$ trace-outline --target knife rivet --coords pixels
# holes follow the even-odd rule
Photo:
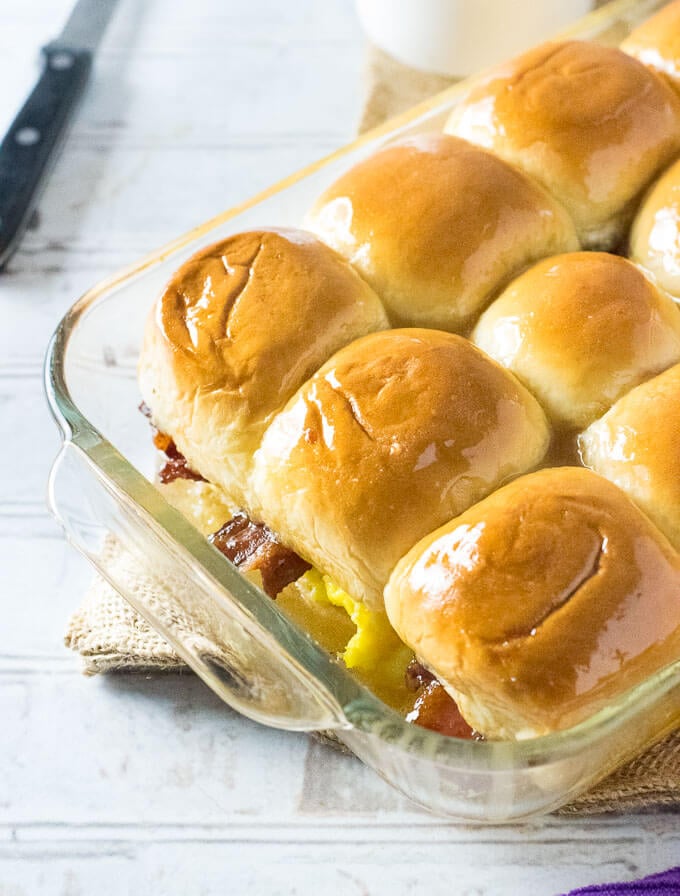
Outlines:
[[[15,133],[14,138],[16,143],[22,146],[31,146],[37,143],[41,137],[40,131],[33,127],[22,127]]]
[[[72,54],[65,52],[59,52],[51,56],[50,63],[51,68],[57,70],[64,70],[73,66],[74,58]]]

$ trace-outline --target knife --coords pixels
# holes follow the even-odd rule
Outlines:
[[[59,37],[42,47],[43,70],[37,83],[18,113],[0,144],[0,271],[4,268],[25,230],[47,175],[90,74],[94,53],[109,20],[116,0],[78,0]]]

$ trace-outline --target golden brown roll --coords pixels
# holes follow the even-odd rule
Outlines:
[[[593,252],[579,252],[543,260],[520,276],[496,299],[479,320],[472,336],[474,343],[514,373],[533,392],[554,422],[563,427],[582,428],[603,414],[624,392],[680,360],[680,310],[667,295],[656,288],[634,264],[617,256]]]
[[[395,325],[424,326],[461,333],[504,284],[530,263],[545,256],[579,248],[574,227],[567,214],[542,188],[491,154],[458,139],[439,134],[425,134],[388,145],[344,174],[319,198],[308,217],[308,226],[337,251],[347,257],[380,295]]]
[[[664,75],[676,89],[680,89],[680,0],[675,0],[663,7],[660,11],[637,27],[621,45],[621,49],[649,67]]]
[[[302,387],[268,428],[256,457],[253,487],[256,500],[255,514],[275,532],[281,541],[325,573],[354,598],[381,608],[383,587],[396,561],[418,539],[511,477],[536,465],[545,453],[550,438],[545,417],[537,402],[513,376],[462,338],[438,331],[416,329],[387,331],[360,339],[340,351]]]
[[[154,306],[147,323],[139,367],[139,386],[157,427],[171,436],[194,470],[223,488],[236,503],[246,504],[246,481],[254,452],[271,417],[284,406],[300,385],[340,347],[367,333],[386,327],[388,323],[381,301],[345,260],[310,234],[300,230],[272,229],[235,235],[194,255],[177,271]]]
[[[676,547],[680,551],[680,364],[675,366],[630,392],[618,401],[607,414],[593,424],[580,436],[579,445],[584,463],[618,485],[644,510]]]
[[[676,298],[680,298],[680,161],[673,164],[655,183],[645,197],[634,220],[630,237],[630,256],[653,275],[658,284]]]
[[[680,657],[680,557],[652,524],[615,485],[587,470],[571,467],[545,470],[517,479],[422,540],[398,563],[385,590],[385,605],[392,625],[421,661],[444,683],[470,725],[490,738],[521,739],[563,729],[581,721]]]
[[[664,81],[636,60],[619,50],[592,43],[576,41],[543,45],[494,70],[454,109],[445,130],[487,148],[540,181],[565,207],[575,221],[583,248],[611,249],[620,243],[634,212],[637,196],[680,149],[680,100]]]

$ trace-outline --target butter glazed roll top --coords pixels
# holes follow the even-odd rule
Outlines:
[[[517,380],[464,339],[434,330],[393,330],[364,337],[339,352],[303,386],[268,428],[257,456],[253,481],[257,516],[275,532],[282,542],[334,579],[347,593],[376,607],[382,607],[382,589],[395,563],[418,539],[508,479],[540,463],[550,439],[545,417],[537,402]]]
[[[621,45],[622,50],[638,59],[642,63],[666,77],[676,90],[680,90],[680,0],[674,0],[631,32],[629,36]]]
[[[579,438],[581,453],[585,464],[617,484],[650,516],[676,547],[680,551],[680,363],[653,379],[631,391],[617,402],[608,413],[589,427]]]
[[[151,409],[155,425],[173,438],[193,469],[221,487],[237,503],[247,503],[247,480],[254,452],[271,417],[282,408],[297,388],[341,346],[356,338],[389,325],[380,300],[343,258],[305,231],[281,229],[238,234],[196,254],[178,270],[154,306],[147,323],[139,368],[140,392]]]
[[[645,197],[634,220],[630,237],[630,257],[651,273],[659,285],[677,299],[680,299],[680,161],[673,164],[655,183]]]
[[[391,144],[353,167],[322,194],[307,217],[308,227],[352,262],[382,299],[394,325],[425,326],[456,332],[463,332],[499,289],[527,265],[545,256],[579,248],[574,226],[564,209],[537,184],[497,157],[465,142],[442,134],[424,134]]]
[[[574,219],[583,247],[609,249],[618,246],[632,217],[638,195],[680,149],[680,100],[664,81],[638,61],[618,50],[589,42],[547,43],[496,69],[455,108],[445,130],[489,149],[534,177],[561,201]]]
[[[481,317],[471,337],[476,344],[511,371],[531,390],[556,424],[569,428],[583,428],[607,411],[623,393],[680,360],[680,310],[669,296],[657,289],[634,264],[617,256],[592,251],[558,256],[538,263],[514,281]]]
[[[552,468],[515,480],[417,544],[395,568],[385,592],[386,609],[392,625],[425,666],[437,675],[457,702],[468,723],[490,738],[520,739],[564,729],[586,718],[680,657],[680,558],[657,529],[615,485],[581,468]]]

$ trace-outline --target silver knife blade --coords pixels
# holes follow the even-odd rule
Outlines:
[[[115,6],[117,0],[78,0],[71,13],[60,35],[48,45],[50,50],[84,50],[92,52],[97,48]]]

